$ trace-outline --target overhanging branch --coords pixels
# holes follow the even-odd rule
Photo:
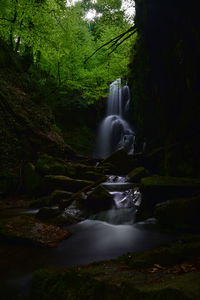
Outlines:
[[[83,62],[85,63],[91,58],[100,50],[106,46],[112,43],[112,45],[107,49],[110,49],[115,46],[114,50],[111,51],[110,54],[120,45],[126,40],[133,35],[136,31],[136,27],[135,25],[131,27],[125,32],[124,32],[121,34],[115,37],[98,48]],[[118,43],[123,37],[129,33],[131,32],[132,33],[125,38],[119,43]]]

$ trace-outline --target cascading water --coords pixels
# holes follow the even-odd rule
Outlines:
[[[121,79],[118,79],[110,85],[109,94],[107,105],[106,116],[100,125],[97,140],[97,156],[103,158],[107,156],[118,149],[123,147],[127,149],[129,153],[134,153],[134,144],[135,138],[134,133],[131,128],[127,121],[125,120],[130,106],[130,91],[128,85],[126,85],[121,89]]]

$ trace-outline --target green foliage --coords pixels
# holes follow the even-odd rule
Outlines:
[[[127,30],[130,26],[126,20],[123,10],[121,10],[121,0],[116,1],[110,0],[98,0],[95,4],[91,1],[78,2],[72,6],[66,5],[64,0],[21,0],[2,0],[0,4],[0,37],[7,41],[14,50],[20,54],[26,56],[27,65],[29,69],[32,61],[42,70],[51,74],[56,79],[58,84],[64,88],[67,92],[78,90],[82,99],[86,99],[86,102],[92,102],[100,97],[105,97],[107,94],[107,86],[109,82],[115,80],[116,78],[126,76],[129,59],[127,54],[133,41],[134,37],[127,41],[125,47],[119,47],[112,55],[108,55],[108,49],[104,49],[91,59],[85,63],[86,58],[99,47],[117,35]],[[90,24],[84,19],[85,13],[91,9],[95,9],[98,14]],[[42,78],[42,84],[45,84],[45,78]]]

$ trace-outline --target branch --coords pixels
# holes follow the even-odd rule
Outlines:
[[[125,38],[118,44],[115,46],[115,47],[108,55],[112,54],[122,43],[133,35],[136,31],[136,30],[133,32]],[[110,46],[109,50],[111,48]],[[112,44],[112,46],[113,46],[113,45]]]
[[[107,42],[95,50],[84,62],[85,63],[92,57],[100,50],[104,47],[110,44],[110,43],[114,43],[108,48],[110,49],[112,47],[121,39],[128,33],[136,30],[136,26],[135,25],[133,26],[126,31]]]

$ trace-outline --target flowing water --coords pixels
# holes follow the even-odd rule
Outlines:
[[[1,273],[0,280],[7,294],[4,299],[18,299],[16,295],[25,294],[28,290],[33,272],[39,268],[52,266],[57,267],[63,267],[84,264],[88,264],[95,261],[100,261],[115,258],[129,252],[138,252],[150,249],[156,246],[172,242],[174,237],[161,233],[157,230],[155,220],[151,219],[140,223],[135,223],[135,216],[137,209],[141,201],[141,195],[139,189],[128,182],[128,178],[113,175],[108,178],[104,185],[113,197],[113,208],[108,211],[104,211],[92,216],[88,219],[68,228],[72,232],[72,236],[62,242],[58,247],[51,249],[43,249],[29,246],[0,242],[0,263]],[[16,214],[33,214],[37,212],[33,210],[17,210],[13,211],[9,210],[9,216]]]
[[[110,85],[109,96],[107,102],[107,108],[105,117],[100,125],[97,140],[97,150],[96,156],[99,157],[104,158],[116,150],[122,147],[126,148],[130,154],[134,152],[134,144],[135,138],[134,133],[126,119],[129,111],[130,105],[130,90],[127,84],[121,89],[121,79],[118,79]]]
[[[81,222],[68,228],[72,232],[72,236],[62,242],[58,247],[51,249],[44,249],[0,241],[0,288],[3,287],[7,294],[3,299],[17,299],[21,292],[26,293],[28,287],[34,271],[40,268],[52,266],[61,267],[71,266],[81,264],[87,264],[92,262],[115,258],[126,253],[144,251],[156,246],[172,242],[174,237],[161,233],[157,230],[155,220],[151,219],[144,222],[135,223],[135,218],[138,207],[141,202],[141,194],[138,188],[128,181],[128,177],[123,177],[112,175],[103,184],[113,198],[113,206],[110,210],[100,212]],[[110,94],[108,100],[107,111],[106,116],[101,125],[98,139],[99,157],[105,157],[115,150],[121,147],[126,147],[129,153],[133,153],[134,149],[134,133],[126,120],[130,104],[130,91],[127,85],[121,89],[121,81],[118,79],[110,85]],[[38,210],[9,210],[8,216],[23,214],[35,214]],[[6,211],[4,211],[2,217],[6,217]]]

